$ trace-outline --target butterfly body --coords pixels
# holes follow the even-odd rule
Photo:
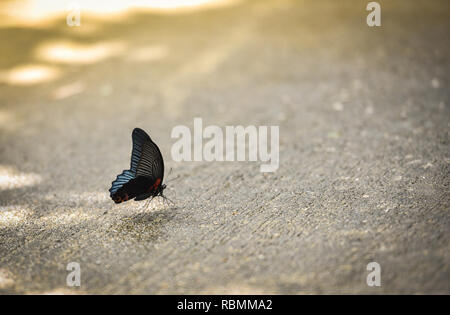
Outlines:
[[[160,151],[156,144],[151,139],[143,129],[135,128],[132,134],[133,146],[130,169],[124,171],[117,176],[116,180],[112,182],[112,186],[110,189],[110,196],[115,203],[121,203],[133,199],[137,201],[143,200],[160,196],[164,197],[163,192],[167,185],[163,184],[164,170],[164,162]]]

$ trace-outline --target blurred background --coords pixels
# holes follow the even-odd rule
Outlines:
[[[369,27],[366,23],[368,1],[259,0],[174,0],[96,1],[2,0],[0,6],[0,293],[188,293],[286,293],[450,293],[449,173],[450,156],[449,61],[450,1],[378,1],[381,6],[381,27]],[[280,125],[280,168],[276,173],[260,174],[259,163],[173,162],[170,155],[172,128],[181,124],[192,127],[194,117],[202,117],[204,125]],[[170,207],[155,199],[148,209],[133,201],[114,206],[107,193],[112,179],[130,164],[131,132],[135,126],[145,129],[161,149],[167,165],[179,179],[168,184],[167,196],[176,202]],[[80,287],[66,287],[67,263],[80,262],[82,278]],[[368,287],[366,265],[374,260],[382,266],[381,287]]]

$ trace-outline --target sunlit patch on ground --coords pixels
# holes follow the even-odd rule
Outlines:
[[[167,56],[168,52],[168,48],[165,46],[160,45],[157,45],[153,46],[149,46],[138,48],[133,51],[131,51],[128,57],[129,61],[140,62],[145,62],[158,60],[163,58]]]
[[[84,88],[85,88],[83,84],[80,82],[76,82],[74,83],[73,83],[62,86],[51,93],[52,98],[56,100],[64,99],[80,93],[83,92]],[[1,115],[0,117],[0,122],[1,120]]]
[[[0,81],[12,85],[31,85],[35,84],[49,81],[55,79],[59,77],[60,73],[59,69],[53,66],[44,65],[36,64],[30,64],[28,65],[23,65],[15,67],[7,71],[0,72]]]
[[[9,273],[4,269],[0,269],[0,290],[5,289],[11,288],[14,284],[14,281]]]
[[[15,206],[10,206],[0,207],[0,226],[8,226],[8,227],[16,225],[22,223],[30,216],[32,211],[30,209],[22,207],[23,206],[13,205]]]
[[[62,192],[57,195],[53,194],[48,194],[44,197],[46,201],[50,201],[55,200],[57,201],[63,199],[70,203],[75,202],[84,201],[87,203],[105,202],[110,200],[108,192],[85,192],[81,193],[68,191],[70,192]]]
[[[168,13],[176,13],[189,12],[195,10],[219,7],[235,4],[238,0],[131,0],[127,1],[117,0],[100,1],[82,0],[72,1],[34,0],[21,1],[19,0],[13,0],[0,4],[0,27],[21,25],[22,26],[36,26],[41,27],[57,19],[65,17],[71,11],[71,3],[77,4],[82,14],[81,21],[82,25],[84,15],[106,18],[116,18],[121,15],[137,10],[149,12]]]
[[[42,291],[32,292],[27,293],[27,294],[34,295],[80,295],[87,294],[83,291],[79,290],[79,287],[74,287],[72,288],[58,288],[46,291]]]
[[[41,183],[42,179],[40,175],[33,173],[23,173],[19,172],[13,168],[8,166],[4,166],[0,165],[0,190],[11,189],[23,187],[31,186]]]
[[[61,211],[57,211],[48,215],[41,217],[37,222],[49,225],[57,225],[57,226],[69,224],[75,224],[83,222],[94,218],[93,214],[88,212],[82,208],[77,208],[75,209],[65,210]]]
[[[125,47],[125,44],[121,42],[104,42],[88,45],[67,41],[46,43],[37,48],[36,57],[42,60],[50,62],[73,64],[89,64],[97,62],[110,57],[115,56],[123,52]]]

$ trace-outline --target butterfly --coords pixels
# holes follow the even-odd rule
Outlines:
[[[157,145],[153,142],[148,134],[140,128],[135,128],[132,133],[132,140],[133,144],[130,169],[122,171],[113,182],[109,190],[111,198],[116,204],[130,200],[134,198],[135,201],[140,201],[148,198],[152,199],[155,197],[160,196],[167,199],[163,194],[163,190],[167,187],[163,184],[164,172],[164,162],[160,151]]]

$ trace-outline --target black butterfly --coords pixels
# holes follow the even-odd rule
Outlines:
[[[149,198],[153,199],[154,197],[161,196],[166,199],[162,192],[167,186],[163,184],[164,170],[164,164],[162,156],[158,146],[154,143],[146,132],[139,128],[135,128],[132,133],[133,146],[131,160],[131,165],[129,170],[125,170],[112,182],[112,186],[109,190],[110,196],[115,203],[119,203],[127,201],[134,198],[135,202]]]

